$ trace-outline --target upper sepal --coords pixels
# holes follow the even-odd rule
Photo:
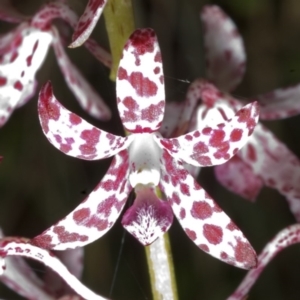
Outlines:
[[[137,29],[130,37],[124,47],[123,54],[119,66],[116,83],[118,109],[124,127],[130,132],[136,133],[157,131],[160,127],[164,116],[165,100],[164,81],[161,54],[156,35],[152,29]]]
[[[207,77],[211,80],[223,91],[232,91],[241,81],[245,71],[246,56],[243,41],[233,21],[225,14],[221,8],[215,5],[206,5],[201,12],[201,19],[204,29],[204,42],[207,67]]]

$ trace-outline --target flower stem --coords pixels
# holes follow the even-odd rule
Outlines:
[[[109,0],[105,7],[104,11],[104,15],[106,27],[107,32],[112,56],[113,64],[111,69],[110,78],[113,81],[115,81],[117,71],[123,48],[127,40],[130,35],[134,30],[134,19],[132,7],[132,2],[129,0]]]
[[[162,237],[160,238],[153,243],[149,246],[145,248],[150,276],[152,292],[153,296],[153,300],[178,300],[177,290],[174,272],[173,262],[171,252],[169,238],[167,233]]]

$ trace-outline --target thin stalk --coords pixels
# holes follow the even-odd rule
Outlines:
[[[130,35],[134,30],[134,19],[132,6],[132,2],[129,0],[109,0],[105,7],[104,11],[104,15],[107,33],[108,35],[112,57],[113,64],[111,69],[110,78],[113,81],[115,81],[117,71],[119,63],[123,48],[127,40]]]
[[[151,283],[152,292],[153,296],[153,300],[178,300],[178,297],[172,256],[168,234],[166,233],[164,236],[158,239],[148,247],[145,247]]]

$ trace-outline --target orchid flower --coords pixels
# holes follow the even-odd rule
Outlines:
[[[204,26],[204,39],[207,61],[207,74],[210,81],[202,79],[198,79],[193,82],[188,90],[182,115],[175,130],[173,124],[173,137],[179,132],[184,132],[197,129],[204,122],[211,122],[216,123],[223,122],[231,118],[245,104],[227,93],[235,88],[241,80],[245,70],[245,52],[242,39],[231,19],[217,6],[205,6],[201,14],[201,19]],[[220,183],[230,190],[252,201],[256,198],[263,185],[277,189],[281,194],[285,196],[296,219],[300,222],[300,189],[299,185],[300,175],[300,160],[263,125],[259,124],[255,129],[253,134],[248,140],[246,145],[228,162],[215,168],[215,174]],[[300,85],[278,90],[256,97],[262,105],[260,118],[264,120],[289,117],[300,112],[298,101],[300,94]]]
[[[78,22],[72,38],[72,42],[70,46],[72,48],[74,48],[80,46],[88,39],[90,35],[97,23],[107,2],[107,0],[89,0],[84,12],[80,18]]]
[[[282,230],[267,244],[258,257],[258,261],[257,268],[250,270],[242,282],[236,290],[227,300],[241,300],[245,299],[249,291],[253,285],[258,279],[258,278],[264,269],[277,254],[288,247],[295,244],[300,242],[300,224],[296,224],[288,227]]]
[[[125,45],[118,71],[116,84],[118,109],[124,128],[131,134],[127,137],[117,136],[96,128],[62,106],[53,95],[52,87],[49,82],[44,85],[40,93],[38,105],[39,116],[43,131],[50,142],[58,149],[68,155],[87,160],[95,160],[114,156],[111,166],[102,180],[87,198],[67,216],[33,239],[33,243],[43,248],[62,250],[86,245],[101,237],[113,226],[121,212],[130,193],[133,188],[137,196],[134,203],[124,214],[122,220],[123,226],[144,245],[150,244],[170,228],[174,213],[189,238],[202,250],[230,264],[243,268],[255,267],[255,252],[242,233],[230,219],[205,191],[182,166],[184,162],[197,166],[209,166],[223,163],[228,160],[246,143],[258,120],[258,109],[256,103],[252,103],[240,109],[232,119],[212,127],[205,124],[198,130],[174,139],[165,139],[158,133],[164,114],[165,101],[164,80],[161,55],[156,36],[152,29],[139,29],[134,32]],[[160,199],[156,193],[158,186],[164,194]]]
[[[1,232],[0,247],[0,281],[17,293],[27,299],[36,300],[53,300],[57,299],[64,300],[74,300],[87,299],[104,300],[105,298],[97,295],[82,284],[78,279],[81,275],[82,271],[82,248],[67,250],[59,253],[61,261],[52,253],[47,250],[36,247],[31,244],[29,239],[13,237],[4,237]],[[22,257],[30,258],[38,261],[42,263],[47,267],[44,280],[40,279],[27,264]]]
[[[57,29],[50,22],[56,18],[61,18],[74,28],[78,19],[74,12],[66,5],[58,2],[45,4],[32,18],[23,22],[15,29],[11,32],[0,37],[0,126],[4,125],[14,110],[27,102],[35,93],[37,85],[35,75],[45,59],[50,45],[52,45],[59,65],[67,83],[82,107],[93,116],[103,120],[110,118],[110,110],[99,96],[69,59],[65,53],[62,41]],[[86,42],[86,47],[100,60],[107,66],[111,65],[110,56],[92,40]],[[11,15],[7,15],[2,12],[1,16],[6,20]]]

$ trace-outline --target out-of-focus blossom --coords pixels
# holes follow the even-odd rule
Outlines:
[[[202,79],[198,79],[193,82],[188,90],[186,100],[180,108],[182,112],[178,123],[173,131],[174,136],[179,132],[185,132],[196,129],[200,124],[212,122],[216,124],[228,120],[245,104],[226,93],[233,90],[242,79],[245,69],[245,52],[242,39],[231,19],[218,6],[205,6],[201,14],[204,30],[204,40],[207,62],[207,74],[209,81]],[[300,160],[264,126],[259,124],[245,146],[239,151],[235,157],[226,163],[215,168],[215,172],[218,179],[225,187],[247,199],[254,200],[264,185],[277,189],[281,194],[285,196],[296,219],[300,221]],[[256,97],[261,105],[260,118],[265,120],[288,117],[300,112],[300,107],[298,99],[300,95],[300,84],[292,87],[281,89]]]
[[[97,295],[82,284],[79,279],[81,276],[83,264],[82,263],[82,249],[67,250],[62,252],[58,252],[61,261],[52,253],[47,250],[36,247],[31,244],[29,239],[13,237],[3,237],[1,232],[0,245],[0,281],[17,293],[27,299],[34,300],[53,300],[58,299],[63,300],[74,300],[87,299],[104,300],[105,298]],[[39,261],[47,267],[43,280],[36,275],[22,257],[30,258]]]
[[[81,45],[88,39],[90,35],[97,23],[107,2],[107,0],[89,0],[86,7],[84,12],[80,18],[78,22],[72,38],[72,42],[70,46],[72,48],[77,47]]]
[[[281,231],[267,244],[258,257],[258,261],[257,268],[250,270],[242,282],[236,290],[227,300],[241,300],[245,299],[251,288],[258,279],[258,278],[264,269],[270,262],[279,252],[292,245],[300,242],[300,224],[296,224],[286,228]]]
[[[99,238],[111,228],[119,216],[131,190],[135,189],[136,197],[134,203],[125,213],[122,219],[123,226],[143,244],[147,246],[168,230],[172,223],[174,213],[188,236],[202,250],[226,262],[242,268],[252,268],[255,264],[255,252],[243,234],[223,211],[183,167],[183,163],[199,166],[208,166],[223,163],[228,160],[246,143],[258,120],[258,111],[256,103],[249,104],[237,112],[233,118],[214,126],[206,125],[191,133],[172,139],[165,139],[158,133],[164,114],[165,101],[164,82],[161,55],[156,36],[152,29],[139,29],[132,34],[124,48],[117,75],[117,105],[124,128],[131,134],[127,137],[117,136],[96,128],[62,106],[53,95],[51,83],[48,83],[42,88],[39,99],[39,115],[44,134],[55,147],[68,155],[88,160],[95,160],[114,156],[113,162],[103,179],[89,196],[72,212],[33,240],[33,244],[46,248],[61,250],[86,245]],[[160,200],[156,192],[158,185],[165,195]]]
[[[69,59],[65,52],[61,38],[56,27],[52,25],[52,20],[58,18],[63,20],[74,28],[78,19],[76,15],[69,7],[62,3],[55,2],[44,5],[31,19],[22,22],[16,29],[0,37],[0,126],[4,125],[15,109],[21,106],[31,99],[35,93],[37,84],[35,77],[38,70],[44,61],[50,46],[52,45],[58,62],[67,84],[74,94],[82,108],[93,116],[103,120],[110,118],[110,111],[99,95],[95,91]],[[110,55],[101,48],[92,40],[88,40],[86,46],[95,56],[107,66],[111,65]],[[5,20],[10,17],[9,11],[3,9],[0,15]]]

